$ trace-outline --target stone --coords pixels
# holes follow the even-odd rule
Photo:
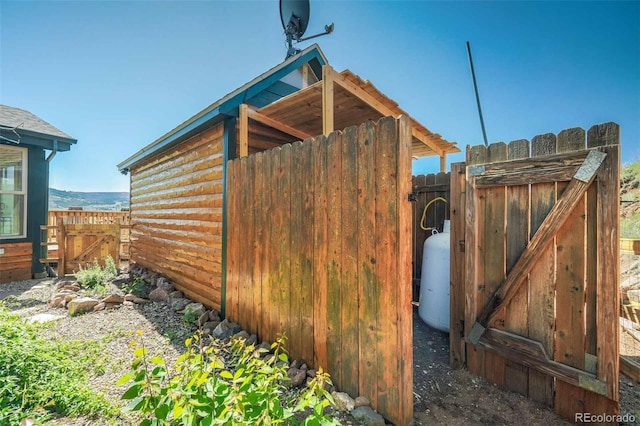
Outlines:
[[[132,299],[137,296],[132,295],[134,294],[129,293],[125,295],[123,299],[125,300],[123,301],[132,301]]]
[[[158,302],[166,302],[169,298],[169,294],[165,289],[161,288],[157,288],[155,289],[149,293],[149,298],[151,301]]]
[[[219,312],[214,309],[213,308],[210,312],[209,310],[209,317],[210,321],[216,321],[220,322],[221,320],[221,318]]]
[[[196,325],[200,327],[202,327],[205,323],[209,321],[209,312],[204,312],[196,321]]]
[[[61,308],[65,307],[66,303],[64,294],[56,294],[50,299],[49,305],[53,308]]]
[[[203,333],[209,335],[213,333],[214,329],[218,326],[219,322],[213,321],[209,321],[205,323],[204,323],[201,328]]]
[[[374,411],[371,407],[367,406],[361,406],[356,408],[351,411],[351,415],[361,424],[369,426],[385,426],[386,424],[383,417],[378,413]]]
[[[355,401],[347,393],[343,392],[332,392],[331,394],[334,399],[336,406],[339,411],[345,412],[349,412],[355,408]]]
[[[309,369],[308,371],[307,369],[307,376],[311,378],[315,378],[317,374],[317,370],[313,369]]]
[[[248,339],[247,338],[245,344],[248,346],[255,346],[255,345],[257,342],[257,335],[255,334],[251,334]]]
[[[68,302],[68,313],[70,316],[74,316],[86,313],[92,311],[94,307],[99,303],[99,301],[89,297],[78,297]]]
[[[184,314],[185,318],[193,318],[192,322],[193,321],[203,315],[206,311],[206,309],[202,303],[193,302],[184,307]]]
[[[291,367],[294,368],[299,369],[301,367],[302,361],[297,359],[291,363]]]
[[[357,409],[357,407],[366,406],[370,406],[370,401],[367,397],[363,396],[359,396],[355,398],[354,405]]]
[[[99,303],[93,307],[93,311],[95,312],[105,310],[106,306],[106,304],[105,302],[101,302]]]
[[[131,307],[135,305],[132,301],[128,300],[125,300],[122,304],[122,306],[129,306]]]
[[[77,284],[75,281],[71,280],[62,280],[57,283],[55,288],[58,290],[62,289],[68,286],[77,285]]]
[[[307,364],[305,363],[303,363],[300,367],[301,370],[307,371],[309,368]]]
[[[161,277],[156,281],[156,285],[158,289],[161,289],[169,293],[175,290],[175,288],[174,284],[170,282],[167,278]]]
[[[257,348],[260,349],[261,349],[268,351],[264,353],[266,353],[270,352],[271,348],[271,346],[268,342],[264,341],[260,343]]]
[[[172,299],[177,299],[184,298],[183,292],[176,290],[169,292],[169,298]]]
[[[175,311],[180,311],[184,309],[190,302],[188,299],[182,298],[179,298],[175,299],[170,299],[170,304],[171,308]]]
[[[249,337],[249,333],[245,330],[241,330],[241,331],[235,334],[234,337],[240,339],[244,340],[246,343],[246,341]]]
[[[242,329],[238,324],[232,322],[226,319],[221,322],[218,325],[213,331],[214,336],[220,339],[224,339],[228,338],[236,333]]]
[[[120,295],[114,294],[110,294],[101,300],[102,303],[121,303],[124,301],[124,297]]]
[[[124,302],[122,303],[106,303],[105,305],[105,309],[110,310],[114,309],[118,309],[122,306]],[[133,302],[129,302],[127,303],[131,303]]]
[[[297,368],[288,368],[287,375],[290,380],[289,386],[294,387],[298,387],[302,386],[305,382],[306,378],[306,372]]]
[[[146,299],[141,297],[133,296],[133,297],[129,299],[129,301],[135,304],[143,304],[150,303],[151,301],[150,299]]]
[[[28,322],[31,323],[42,323],[54,321],[59,319],[64,318],[64,316],[45,313],[41,313],[41,314],[34,315],[33,317],[29,318]]]

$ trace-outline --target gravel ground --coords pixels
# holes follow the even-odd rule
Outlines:
[[[147,305],[125,306],[119,309],[101,311],[77,317],[67,317],[62,309],[49,308],[47,303],[53,289],[54,279],[42,279],[0,285],[0,299],[4,299],[14,311],[27,318],[42,313],[62,315],[46,332],[53,338],[90,340],[101,339],[106,342],[103,373],[92,377],[91,381],[97,389],[105,393],[113,402],[117,402],[125,387],[117,387],[113,384],[128,370],[132,355],[129,345],[136,331],[142,330],[145,344],[151,353],[159,352],[169,363],[175,360],[184,349],[184,339],[192,333],[192,329],[174,312],[165,305],[152,303]],[[568,423],[556,416],[553,411],[520,395],[500,389],[494,385],[464,370],[450,370],[448,363],[448,335],[430,328],[421,321],[414,307],[414,408],[416,425],[444,424],[449,425],[505,425],[523,423],[534,425],[560,425]],[[640,406],[640,387],[621,375],[621,413],[635,412]],[[104,425],[113,424],[123,425],[134,424],[132,417],[124,416],[112,423],[102,420],[75,419],[63,418],[50,423],[68,426]],[[357,425],[351,416],[342,414],[339,418],[344,425]],[[640,418],[634,423],[640,425]]]

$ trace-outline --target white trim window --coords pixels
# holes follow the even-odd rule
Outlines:
[[[5,145],[0,145],[0,238],[4,239],[15,238],[26,238],[27,207],[27,176],[28,172],[27,155],[28,150],[25,148],[14,147]]]

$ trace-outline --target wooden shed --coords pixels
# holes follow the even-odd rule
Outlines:
[[[408,116],[411,126],[411,155],[417,157],[438,155],[444,171],[447,154],[460,151],[455,144],[432,132],[400,108],[398,104],[349,70],[338,72],[331,67],[319,47],[314,44],[222,98],[118,164],[120,172],[131,175],[131,261],[170,278],[185,295],[225,312],[225,290],[227,213],[227,196],[226,191],[227,161],[284,145],[387,116]]]
[[[40,225],[47,223],[48,211],[49,164],[58,152],[68,151],[77,140],[28,111],[0,104],[0,283],[29,279],[42,273],[44,268],[40,261],[41,238]]]

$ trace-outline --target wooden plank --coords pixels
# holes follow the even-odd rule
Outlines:
[[[328,211],[327,196],[328,186],[327,155],[328,145],[327,138],[322,135],[316,137],[313,142],[313,156],[314,214],[314,232],[313,236],[314,270],[313,288],[314,324],[314,356],[313,363],[316,368],[328,369],[328,358],[327,349],[330,344],[327,340],[328,290],[328,239]]]
[[[624,356],[625,355],[620,355],[619,367],[619,371],[633,381],[640,384],[640,364],[635,361],[630,357]]]
[[[619,214],[619,160],[620,145],[612,145],[605,148],[607,157],[598,174],[598,214],[597,229],[602,230],[607,228],[608,232],[599,232],[597,244],[598,249],[597,258],[598,269],[597,284],[597,303],[596,322],[598,326],[597,331],[597,348],[598,360],[597,364],[598,378],[607,382],[609,387],[609,398],[614,401],[618,401],[619,393],[619,382],[618,378],[619,364],[619,328],[618,324],[620,267],[618,259],[620,255]],[[601,126],[609,129],[609,134],[600,128],[599,134],[609,142],[619,142],[619,127],[612,129],[606,125]],[[616,130],[618,131],[617,138],[610,135]]]
[[[240,165],[240,161],[229,161],[227,167],[227,195],[228,199],[227,228],[227,236],[228,240],[227,251],[227,269],[225,307],[225,313],[226,317],[237,320],[238,311],[237,300],[237,286],[240,267],[238,262],[240,261],[239,255],[238,240],[241,238],[239,234],[241,228],[239,223],[241,216],[239,209],[240,207],[239,197],[241,196],[239,181],[240,181],[239,171]]]
[[[248,116],[249,116],[247,104],[242,103],[239,107],[239,132],[238,136],[239,140],[239,158],[245,157],[248,155],[249,137],[249,133]]]
[[[322,70],[322,112],[323,134],[328,135],[334,131],[334,76],[334,72],[330,65],[323,65]]]
[[[407,196],[411,189],[411,122],[408,116],[402,116],[398,119],[397,152],[397,171],[398,181],[396,193],[398,208],[398,233],[396,250],[398,254],[397,259],[397,276],[395,280],[398,284],[398,341],[399,369],[396,375],[399,382],[400,415],[397,423],[409,425],[413,421],[413,334],[411,294],[411,285],[410,248],[406,243],[411,236],[410,205]]]
[[[563,308],[556,310],[556,328],[554,350],[554,360],[579,369],[585,369],[585,322],[584,324],[586,265],[584,255],[586,248],[586,213],[585,196],[582,196],[572,211],[568,213],[567,221],[559,230],[556,236],[556,306]],[[585,390],[575,385],[564,382],[556,382],[554,410],[561,416],[570,419],[585,406],[579,406],[579,401],[584,401]],[[585,133],[583,129],[576,128],[561,131],[557,138],[557,149],[559,153],[576,150],[585,149]],[[567,186],[567,182],[557,182],[557,194],[562,194]]]
[[[247,110],[247,114],[249,118],[271,127],[280,131],[296,137],[302,140],[306,139],[310,139],[313,137],[305,132],[299,130],[293,127],[272,118],[266,115],[259,112],[253,107],[249,107]]]
[[[483,306],[484,301],[490,300],[491,296],[505,279],[505,266],[506,256],[505,249],[506,227],[506,187],[502,186],[483,189],[483,196],[485,197],[484,208],[481,214],[484,222],[484,233],[480,237],[484,242],[480,244],[482,248],[481,261],[484,265],[484,274],[483,287],[479,293],[479,306]],[[501,387],[505,387],[505,359],[494,353],[485,353],[485,378]],[[507,146],[503,141],[487,146],[487,162],[503,161],[507,159]],[[493,326],[498,329],[504,329],[505,311],[496,312],[496,319]]]
[[[292,334],[291,297],[291,221],[291,178],[292,148],[290,144],[284,145],[280,152],[280,167],[278,175],[278,179],[277,191],[279,195],[279,202],[280,208],[276,208],[280,232],[279,239],[279,253],[277,266],[278,300],[279,331],[291,338]]]
[[[528,334],[531,339],[539,341],[548,354],[553,353],[554,342],[555,312],[555,249],[550,246],[540,251],[538,255],[539,259],[530,271],[529,278],[530,283],[528,312],[529,316]],[[530,235],[535,235],[555,203],[556,199],[555,183],[539,183],[531,186]],[[531,399],[551,407],[554,401],[554,378],[530,368],[529,375],[528,394]],[[531,143],[531,153],[532,159],[556,153],[556,137],[553,133],[533,137]]]
[[[300,169],[302,173],[301,183],[302,201],[301,211],[302,221],[302,228],[300,252],[301,260],[301,291],[299,303],[301,307],[301,358],[306,362],[311,364],[314,360],[314,339],[311,337],[315,335],[314,321],[315,307],[313,295],[314,267],[314,242],[313,238],[315,222],[314,199],[314,161],[313,140],[305,140],[300,155],[299,161],[301,165]]]
[[[549,183],[559,181],[567,181],[571,179],[588,154],[588,149],[573,152],[551,155],[546,155],[542,158],[532,157],[532,158],[487,164],[472,168],[471,174],[476,176],[475,184],[477,188],[491,187],[497,184],[508,186],[542,183]],[[547,137],[553,134],[541,135]]]
[[[267,269],[266,274],[268,278],[263,292],[267,294],[268,326],[267,340],[271,342],[276,340],[278,333],[283,332],[280,328],[278,314],[279,309],[278,302],[279,297],[278,290],[279,281],[277,275],[278,273],[277,268],[279,256],[280,234],[280,227],[279,216],[277,212],[281,207],[278,190],[278,176],[280,165],[280,153],[281,149],[279,147],[265,154],[269,160],[268,169],[265,167],[269,179],[267,185],[269,194],[268,207],[265,211],[268,221],[267,260]]]
[[[302,183],[304,176],[309,171],[302,168],[303,156],[302,142],[296,142],[291,145],[291,163],[290,198],[290,213],[289,218],[291,231],[290,236],[290,289],[289,293],[290,303],[290,320],[291,331],[288,348],[292,359],[302,359],[301,352],[303,341],[311,330],[304,330],[302,326],[302,314],[309,308],[302,303],[302,288],[305,284],[302,275],[302,265],[305,261],[302,251],[303,240],[306,239],[305,232],[303,205],[303,190]]]
[[[335,384],[340,388],[343,382],[341,374],[342,370],[341,337],[342,333],[340,317],[341,313],[341,275],[342,267],[341,262],[342,258],[341,243],[342,221],[341,195],[342,189],[342,132],[332,132],[327,139],[327,184],[328,188],[327,197],[327,279],[326,285],[327,303],[327,329],[326,333],[327,345],[327,366]]]
[[[506,244],[506,272],[509,273],[526,247],[529,235],[529,185],[507,187],[506,218],[507,223]],[[529,283],[527,277],[521,288],[507,306],[505,314],[505,330],[521,336],[528,336],[528,328],[529,316],[528,311]],[[529,387],[529,368],[507,358],[505,365],[505,388],[527,396]],[[522,139],[513,141],[508,144],[507,159],[514,160],[529,157],[529,140]]]
[[[464,255],[465,203],[465,163],[453,163],[451,167],[450,204],[449,202],[451,223],[450,268],[450,367],[456,369],[464,367],[466,360],[465,344],[463,339],[464,335],[465,308],[464,275]]]
[[[358,266],[357,262],[358,238],[357,222],[358,212],[357,178],[358,136],[358,127],[349,127],[343,131],[342,148],[341,216],[342,220],[341,245],[342,249],[341,256],[341,304],[340,311],[341,323],[342,389],[346,392],[353,395],[358,393],[359,373],[359,352],[358,339],[359,335],[358,304],[360,297],[358,290]]]
[[[468,147],[466,155],[467,163],[465,191],[466,191],[466,210],[465,217],[466,221],[465,236],[465,340],[470,334],[474,323],[481,308],[478,298],[478,287],[480,283],[480,277],[484,276],[483,264],[480,260],[481,241],[479,236],[484,234],[479,215],[482,210],[481,201],[473,184],[473,178],[469,173],[469,166],[486,163],[486,147],[482,145],[477,146]],[[484,352],[475,345],[467,343],[466,347],[467,361],[467,367],[472,373],[484,377]]]
[[[245,237],[243,242],[244,250],[244,272],[241,284],[241,293],[239,293],[240,309],[245,311],[244,315],[245,325],[244,325],[250,334],[257,332],[257,317],[259,313],[256,309],[256,298],[255,296],[257,292],[255,262],[256,247],[259,243],[255,235],[255,218],[259,213],[254,209],[255,196],[256,166],[255,161],[257,156],[253,155],[246,158],[244,162],[246,165],[246,171],[243,175],[243,209],[246,220]]]
[[[378,395],[377,373],[378,369],[377,351],[380,344],[377,338],[380,327],[379,322],[380,284],[375,273],[376,257],[375,237],[376,233],[376,211],[375,188],[376,183],[375,162],[376,125],[369,121],[360,126],[358,134],[357,189],[358,204],[357,219],[357,240],[358,292],[360,296],[358,307],[359,323],[358,327],[359,339],[359,366],[358,383],[359,393],[368,397],[370,401],[377,401]]]
[[[378,394],[377,403],[371,405],[379,411],[387,413],[386,415],[392,422],[401,415],[401,410],[398,379],[399,361],[396,344],[398,337],[398,286],[396,269],[398,238],[398,203],[396,194],[397,188],[397,156],[396,143],[398,131],[396,120],[384,118],[378,122],[377,130],[375,169],[377,173],[376,196],[376,231],[375,235],[376,251],[376,274],[379,279],[380,299],[378,340],[389,343],[377,346],[378,352],[377,366]]]

